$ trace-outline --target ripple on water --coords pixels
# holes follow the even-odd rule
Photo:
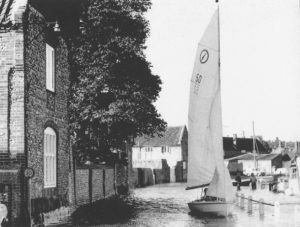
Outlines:
[[[237,206],[234,206],[233,213],[232,215],[224,218],[216,217],[199,217],[191,214],[186,203],[199,197],[200,192],[197,190],[184,191],[185,184],[166,184],[164,185],[157,185],[145,188],[135,189],[131,196],[127,197],[124,201],[127,205],[124,207],[129,207],[132,209],[132,213],[128,211],[129,216],[122,222],[114,222],[113,224],[89,225],[83,225],[86,226],[128,226],[171,227],[175,226],[182,227],[196,226],[201,227],[263,227],[267,226],[278,227],[296,227],[300,226],[300,207],[296,205],[290,205],[280,206],[277,210],[269,206],[265,206],[265,216],[259,216],[258,208],[258,204],[253,204],[253,209],[252,213],[247,213],[247,203],[245,203],[245,208],[244,210]],[[76,226],[74,223],[67,226]]]

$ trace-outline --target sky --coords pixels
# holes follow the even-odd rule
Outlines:
[[[299,0],[220,0],[220,6],[221,84],[223,132],[223,136],[231,136],[235,134],[248,137],[252,136],[252,122],[254,121],[255,135],[261,135],[266,140],[273,140],[277,137],[282,140],[291,141],[300,140],[300,13]],[[161,95],[155,104],[158,110],[169,126],[186,125],[188,120],[189,85],[194,63],[197,45],[217,6],[213,0],[152,0],[153,4],[146,16],[150,23],[150,35],[147,41],[146,57],[151,63],[153,73],[159,75],[163,81]]]

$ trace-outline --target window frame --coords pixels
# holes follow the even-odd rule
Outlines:
[[[55,48],[51,45],[48,43],[46,43],[46,90],[53,92],[55,92],[56,76],[55,72],[56,70],[55,53]],[[51,72],[48,71],[51,69]],[[51,57],[48,56],[52,55],[51,56]],[[48,65],[51,64],[51,66]],[[50,59],[50,63],[49,61]]]
[[[44,188],[55,188],[57,185],[57,134],[54,129],[50,127],[46,127],[44,130],[44,144],[43,151],[44,149],[43,158],[44,166],[43,164],[44,182]]]

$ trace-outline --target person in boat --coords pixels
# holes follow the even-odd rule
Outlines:
[[[252,190],[256,190],[256,184],[257,180],[254,174],[255,173],[251,173],[250,179],[251,185]]]
[[[209,196],[207,194],[208,188],[205,188],[203,191],[204,194],[199,201],[215,201],[219,199],[217,197]]]
[[[237,191],[240,191],[241,189],[241,179],[240,172],[237,172],[237,175],[235,179],[237,183]]]

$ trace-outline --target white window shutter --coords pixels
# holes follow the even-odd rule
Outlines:
[[[50,129],[49,127],[45,129],[44,134],[44,186],[45,188],[56,187],[56,176],[57,172],[56,157],[57,152],[56,149],[56,144],[57,140],[56,139],[56,135],[55,131],[51,128]]]
[[[46,89],[51,91],[54,92],[55,90],[55,59],[54,50],[50,45],[46,44]]]

